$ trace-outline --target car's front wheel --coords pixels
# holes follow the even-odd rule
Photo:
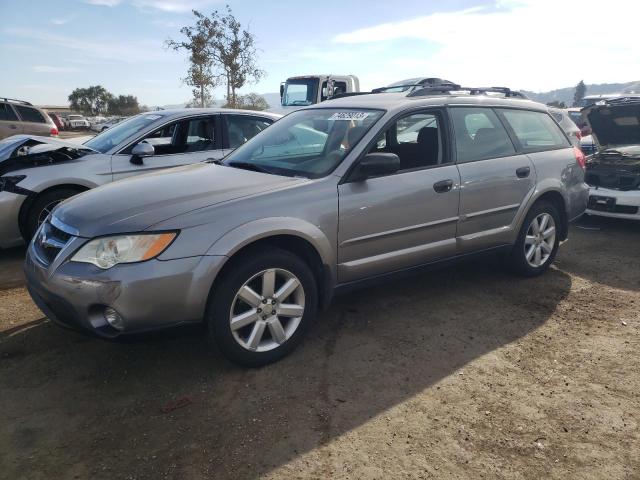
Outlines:
[[[540,275],[546,271],[554,260],[559,246],[560,216],[557,209],[551,202],[541,201],[533,205],[524,221],[517,240],[512,250],[510,258],[511,264],[516,273],[528,277]]]
[[[54,208],[63,201],[79,193],[78,190],[67,188],[58,188],[42,194],[37,197],[29,209],[29,212],[24,225],[24,234],[28,240],[32,238],[39,226],[43,223]]]
[[[236,260],[214,287],[207,314],[208,331],[215,344],[228,359],[244,366],[257,367],[277,361],[288,354],[299,344],[315,317],[317,309],[317,285],[310,267],[302,260],[290,252],[274,248],[253,251]]]

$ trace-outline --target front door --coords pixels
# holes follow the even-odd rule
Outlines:
[[[114,181],[134,175],[174,167],[222,158],[223,154],[219,125],[219,115],[198,116],[180,120],[170,123],[139,139],[119,153],[112,156],[112,173]],[[153,145],[155,151],[154,155],[139,159],[132,158],[132,151],[136,144],[143,142]]]
[[[354,182],[347,181],[339,186],[338,281],[344,283],[415,266],[454,255],[460,183],[457,167],[452,163],[446,147],[446,138],[442,111],[430,110],[409,115],[400,119],[384,132],[370,148],[370,152],[388,152],[397,154],[400,159],[400,169],[396,174]]]

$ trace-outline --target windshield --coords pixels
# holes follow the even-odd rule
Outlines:
[[[304,79],[288,80],[285,85],[282,100],[282,106],[305,106],[315,104],[317,99],[318,85],[318,78],[310,78],[308,79]]]
[[[378,110],[344,109],[313,109],[297,111],[283,118],[226,157],[223,164],[228,166],[252,169],[281,175],[317,178],[324,176],[331,172],[384,113]]]
[[[112,127],[102,132],[86,142],[85,145],[101,153],[105,153],[114,147],[118,145],[133,135],[141,131],[162,117],[162,115],[156,114],[141,114],[120,122]]]

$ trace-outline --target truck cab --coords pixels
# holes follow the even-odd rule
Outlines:
[[[360,92],[360,86],[358,77],[354,75],[336,75],[329,74],[325,75],[310,75],[291,77],[280,85],[280,92],[281,104],[280,108],[272,110],[278,113],[288,113],[306,106],[319,103],[328,99],[335,95],[343,93]]]

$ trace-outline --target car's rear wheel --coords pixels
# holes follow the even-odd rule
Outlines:
[[[46,219],[53,209],[61,202],[79,193],[77,189],[63,188],[59,188],[39,195],[29,209],[28,215],[26,219],[24,231],[28,239],[31,239],[39,227]]]
[[[521,275],[530,277],[539,275],[545,272],[554,261],[559,245],[560,216],[557,209],[551,202],[541,201],[533,205],[524,221],[517,240],[511,252],[510,261],[514,271]]]
[[[275,248],[261,251],[255,251],[245,255],[234,263],[217,283],[211,296],[206,320],[210,337],[224,355],[230,360],[241,365],[255,367],[272,363],[287,355],[299,344],[315,317],[317,309],[317,286],[312,271],[306,263],[292,253]]]

